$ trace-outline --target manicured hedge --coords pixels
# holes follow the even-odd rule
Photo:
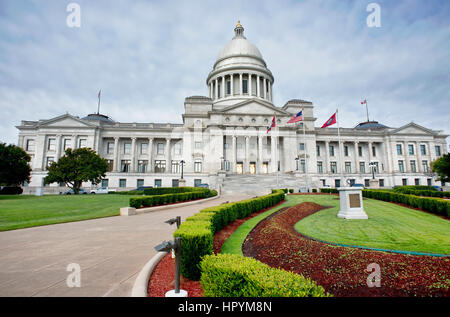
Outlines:
[[[414,186],[410,185],[412,186],[402,186],[396,187],[392,190],[398,193],[413,195],[420,196],[431,197],[450,198],[450,192],[440,191],[436,190],[434,187],[428,186],[419,186],[421,185]]]
[[[211,297],[326,297],[331,295],[327,294],[324,289],[313,281],[301,275],[279,269],[272,268],[265,264],[252,258],[229,254],[206,255],[200,264],[201,270],[201,284],[204,292],[204,296]]]
[[[368,198],[372,198],[385,201],[405,204],[413,208],[419,208],[435,214],[442,215],[450,217],[450,202],[438,198],[420,197],[415,195],[411,195],[398,193],[394,191],[373,190],[363,189],[363,196]]]
[[[203,256],[212,254],[212,246],[214,233],[225,227],[228,224],[239,218],[244,218],[252,213],[276,204],[284,199],[285,195],[283,190],[275,190],[274,193],[264,196],[232,203],[223,204],[218,206],[203,209],[198,213],[191,217],[181,224],[180,228],[175,231],[174,237],[182,237],[181,241],[182,249],[180,263],[180,270],[182,275],[193,280],[198,280],[200,277],[200,269],[199,264]]]
[[[212,197],[217,195],[217,191],[204,188],[198,188],[194,191],[177,193],[167,194],[156,194],[149,196],[134,197],[130,198],[129,206],[136,208],[147,207],[168,204],[178,202],[186,201],[205,198]]]
[[[207,190],[206,188],[196,187],[156,187],[152,188],[148,188],[144,189],[144,195],[150,196],[151,195],[159,195],[168,194],[183,193],[197,191],[202,191]]]
[[[338,189],[334,188],[320,188],[320,192],[323,193],[339,193]]]

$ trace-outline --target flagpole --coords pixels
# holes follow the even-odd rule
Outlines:
[[[98,94],[98,110],[97,114],[99,114],[100,105],[101,95],[101,89]]]
[[[306,187],[306,191],[309,192],[308,175],[308,167],[306,153],[306,143],[305,128],[305,124],[304,117],[305,119],[304,112],[304,108],[302,108],[303,126],[303,136],[304,152],[305,170],[305,175],[306,181],[305,179]]]
[[[369,122],[368,106],[367,100],[366,98],[365,100],[366,108],[367,118],[367,122]]]
[[[338,137],[339,147],[339,151],[340,171],[342,177],[343,175],[342,163],[341,146],[340,129],[338,115],[338,109],[336,109],[336,120],[338,131]]]
[[[277,172],[276,170],[277,184],[277,189],[279,189],[279,156],[278,141],[279,137],[277,136],[279,135],[278,130],[279,132],[279,128],[277,125],[275,130],[276,132],[275,142],[276,144],[275,151],[276,149],[276,164]],[[276,120],[276,114],[274,114],[275,122]]]

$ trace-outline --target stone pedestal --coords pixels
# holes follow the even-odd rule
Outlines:
[[[338,188],[340,200],[340,210],[337,216],[341,218],[348,219],[369,219],[363,208],[362,191],[361,187],[342,187]]]
[[[370,189],[378,189],[379,187],[379,181],[376,179],[370,179],[369,184]]]
[[[166,291],[165,297],[188,297],[188,295],[187,291],[180,289],[180,291],[179,293],[175,293],[175,290],[171,290],[167,292]]]
[[[179,187],[186,187],[186,181],[183,177],[183,179],[179,179],[178,184]]]
[[[127,216],[136,215],[136,208],[132,207],[122,207],[124,208],[120,208],[120,215],[123,216]]]

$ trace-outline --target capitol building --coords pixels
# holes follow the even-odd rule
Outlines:
[[[351,128],[340,127],[339,136],[337,126],[320,128],[322,121],[317,127],[313,102],[295,98],[279,106],[273,104],[273,91],[274,77],[258,48],[245,38],[243,26],[239,22],[234,29],[234,36],[220,52],[206,80],[206,95],[186,97],[184,104],[183,124],[161,123],[126,123],[114,121],[106,115],[98,113],[81,117],[65,114],[50,119],[34,121],[22,121],[19,127],[18,144],[31,156],[32,173],[31,180],[24,189],[29,193],[41,186],[48,165],[62,157],[67,148],[90,147],[108,161],[109,170],[101,185],[120,190],[127,190],[142,186],[178,186],[182,168],[186,186],[197,186],[201,184],[227,192],[266,190],[277,187],[298,189],[345,186],[356,183],[366,186],[389,187],[396,185],[438,185],[430,169],[430,163],[447,152],[446,136],[442,131],[432,130],[412,122],[396,127],[389,127],[375,121],[362,122]],[[58,183],[44,187],[45,192],[57,192],[62,190]],[[286,123],[299,112],[303,110],[303,121],[295,123]],[[268,130],[275,116],[275,127]],[[86,182],[85,188],[97,187]]]

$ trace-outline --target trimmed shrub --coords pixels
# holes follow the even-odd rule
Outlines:
[[[279,269],[273,268],[252,258],[230,254],[206,255],[200,264],[201,272],[201,284],[204,292],[204,296],[211,297],[327,297],[332,295],[325,292],[324,288],[318,285],[313,281],[301,275]]]
[[[294,193],[294,189],[289,189],[289,193]]]
[[[321,188],[320,191],[322,193],[339,193],[338,189],[334,188]]]
[[[188,188],[194,191],[189,192],[170,193],[162,194],[156,194],[148,196],[134,197],[130,198],[129,205],[134,208],[149,207],[159,205],[163,205],[178,202],[186,201],[196,199],[207,198],[212,197],[217,195],[217,191],[203,188],[183,187],[181,188]],[[145,189],[144,192],[148,190],[154,189],[152,188],[148,189]]]
[[[315,188],[313,188],[312,191],[312,193],[317,193],[317,189]]]
[[[254,212],[274,205],[286,198],[283,190],[275,190],[274,193],[264,196],[232,203],[229,203],[203,209],[198,213],[191,217],[181,224],[180,228],[175,231],[174,236],[182,238],[182,249],[180,262],[181,272],[184,276],[193,280],[198,280],[200,276],[200,271],[199,264],[202,257],[206,254],[212,254],[213,234],[217,232],[236,219],[245,217]],[[211,239],[207,242],[205,239]]]

